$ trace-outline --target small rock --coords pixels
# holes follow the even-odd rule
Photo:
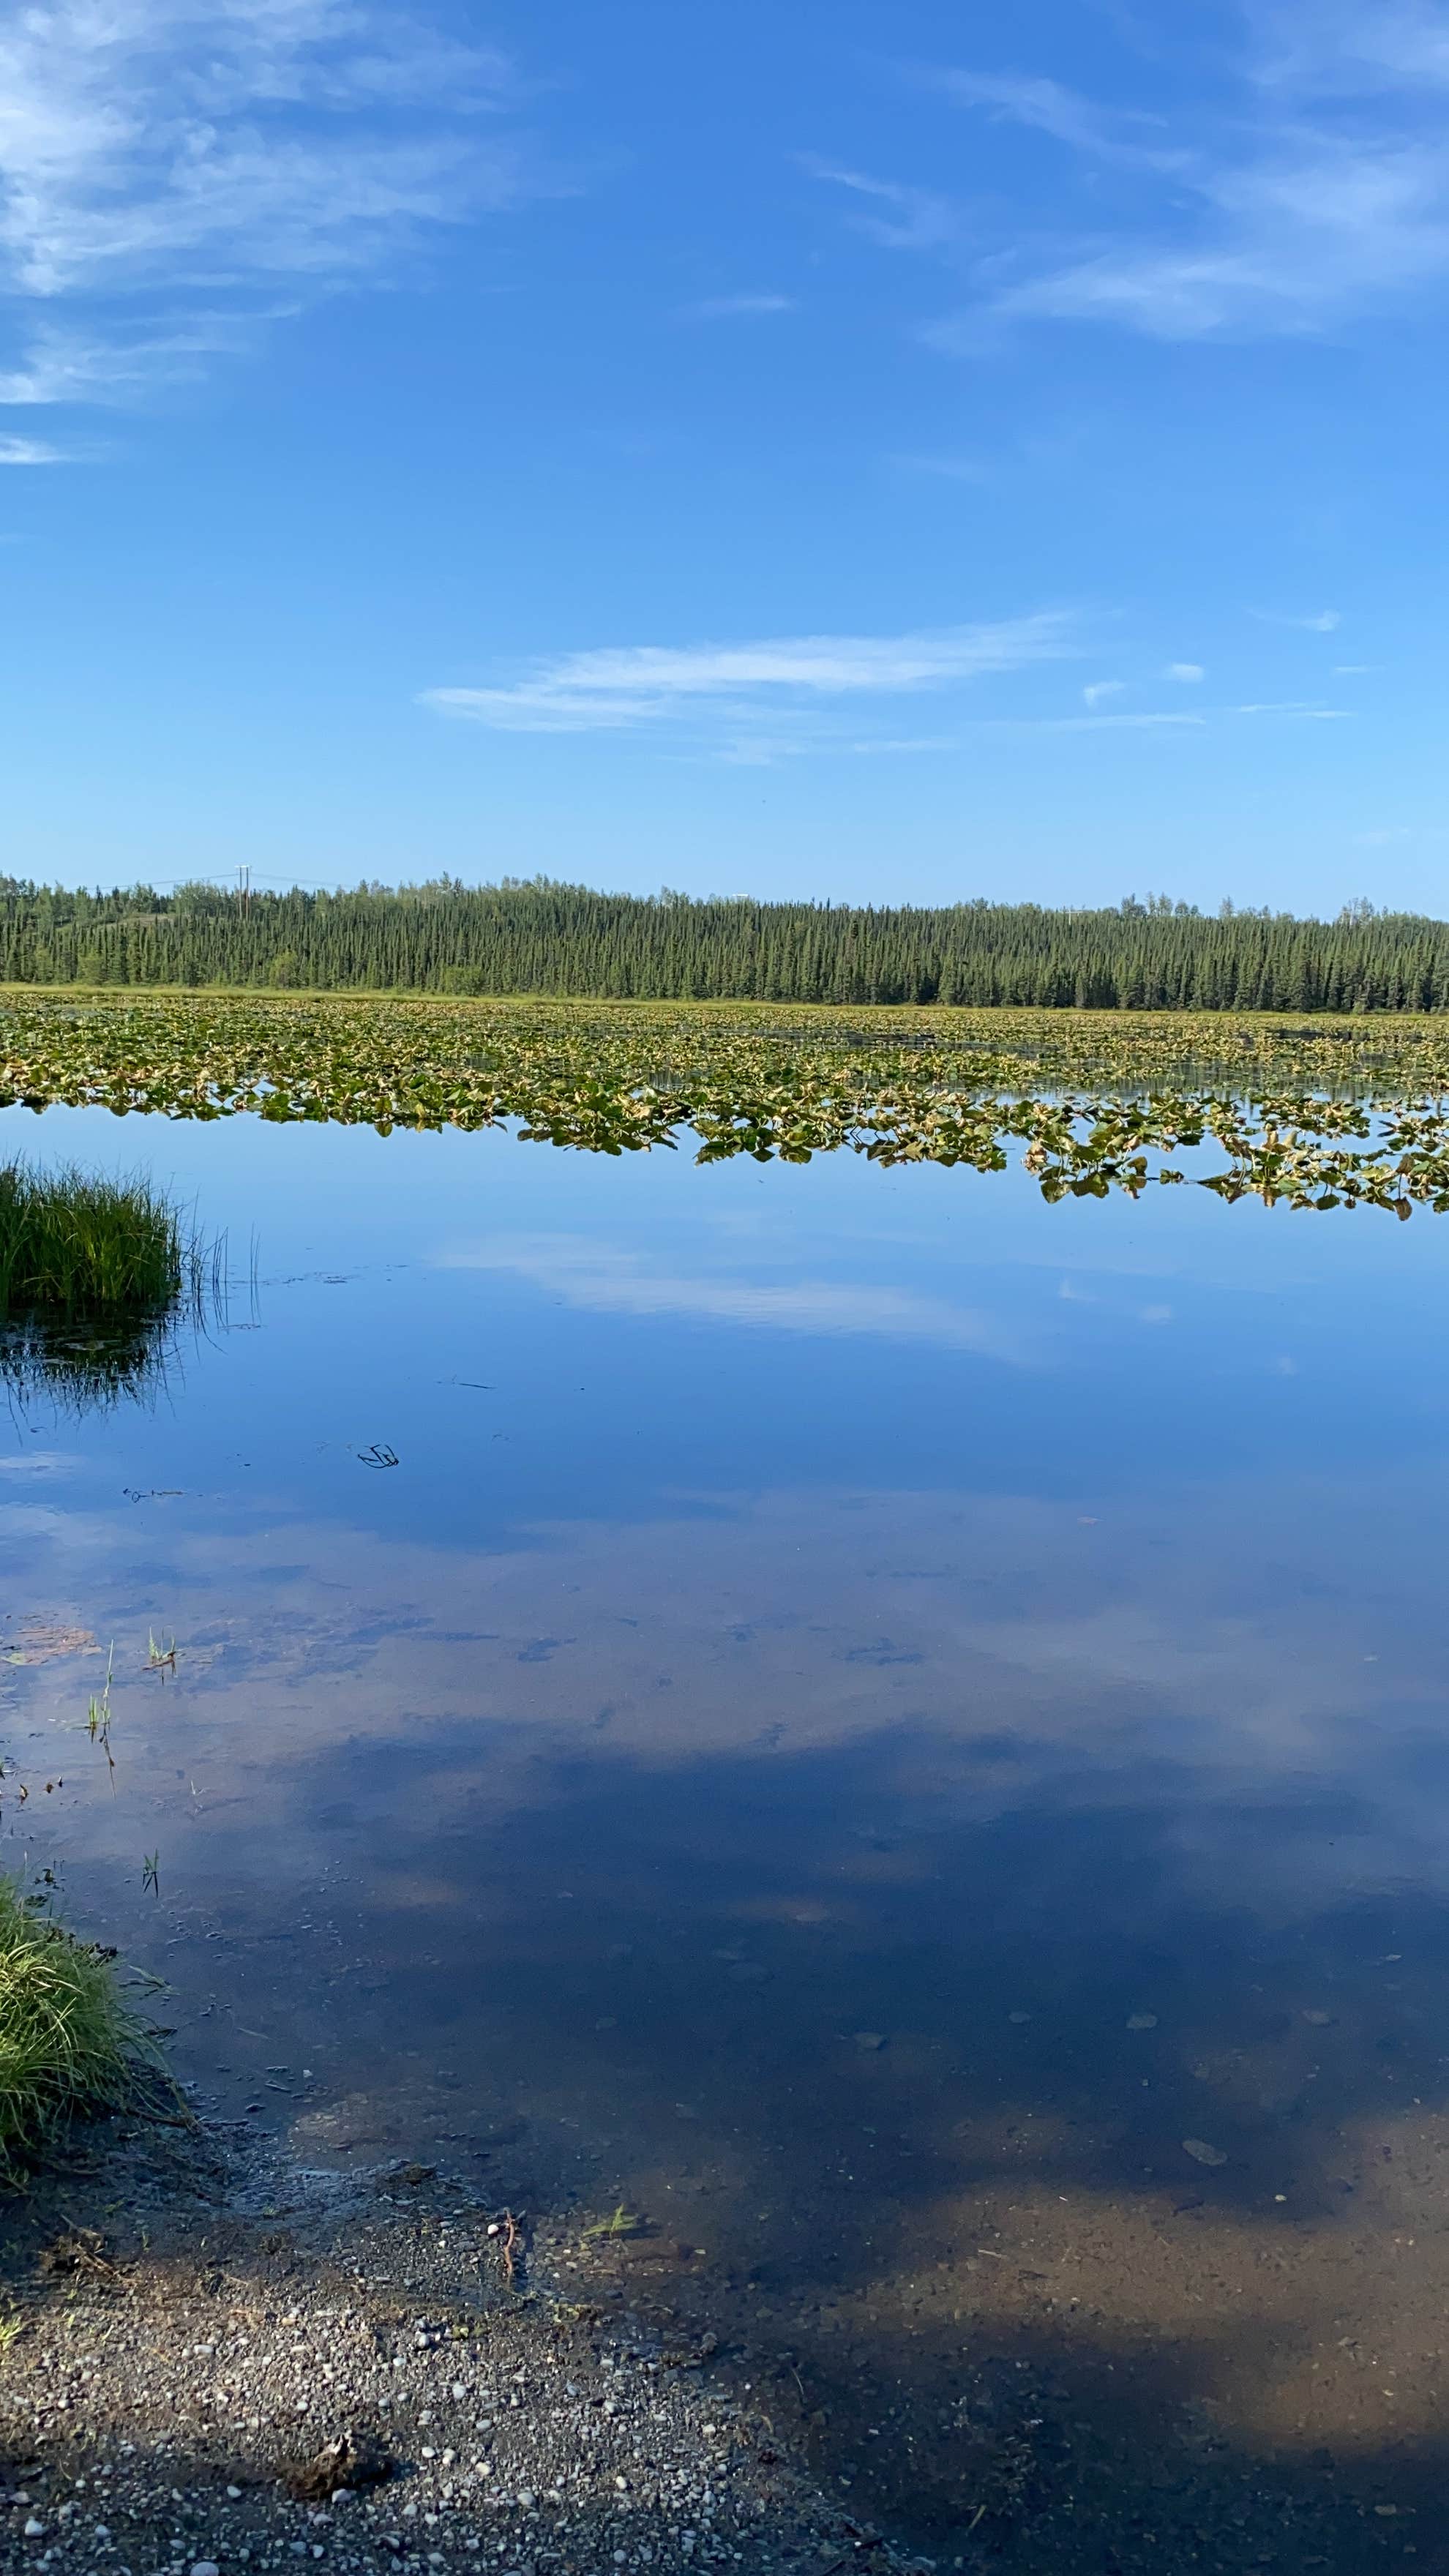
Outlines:
[[[194,2563],[191,2572],[191,2576],[221,2576],[217,2562],[210,2560],[203,2560]]]
[[[27,2520],[23,2528],[23,2535],[28,2538],[37,2538],[45,2535],[46,2526],[36,2517],[32,2515]]]
[[[886,2045],[884,2034],[863,2029],[853,2034],[855,2046],[863,2052],[873,2052],[881,2050]]]
[[[1126,2027],[1129,2031],[1138,2032],[1154,2029],[1158,2026],[1158,2016],[1152,2013],[1135,2013],[1127,2018]]]
[[[1329,2026],[1334,2018],[1329,2012],[1319,2009],[1305,2009],[1302,2016],[1306,2023],[1319,2027]]]
[[[290,2492],[300,2501],[324,2501],[342,2487],[354,2488],[364,2484],[381,2482],[389,2476],[391,2464],[373,2445],[344,2432],[306,2461],[294,2464],[283,2473]]]
[[[1029,2012],[1018,2010],[1010,2012],[1007,2018],[1012,2025],[1023,2026],[1029,2023],[1032,2017]]]
[[[1185,2152],[1201,2165],[1214,2168],[1224,2166],[1229,2160],[1226,2152],[1201,2139],[1185,2138],[1182,2142]]]

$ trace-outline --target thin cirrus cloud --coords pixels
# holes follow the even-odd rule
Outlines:
[[[64,451],[45,441],[23,436],[0,435],[0,467],[44,467],[71,461]]]
[[[851,220],[855,228],[887,248],[934,252],[957,244],[963,236],[963,215],[950,199],[940,193],[884,179],[804,154],[800,165],[815,179],[843,190],[852,201]]]
[[[1090,711],[1125,692],[1127,684],[1119,679],[1110,679],[1087,684],[1082,691],[1083,703]]]
[[[754,757],[764,745],[780,749],[780,723],[792,731],[785,748],[809,747],[832,738],[818,731],[822,716],[907,696],[958,690],[979,679],[1065,658],[1074,650],[1070,622],[1063,612],[1045,611],[1004,621],[883,637],[818,635],[679,648],[650,646],[606,648],[543,660],[505,683],[429,688],[420,701],[441,714],[512,732],[586,733],[679,723],[723,729],[736,745],[743,732],[752,737]]]
[[[1178,684],[1193,685],[1203,682],[1206,675],[1204,667],[1196,663],[1184,661],[1176,661],[1167,666],[1166,676]]]
[[[935,71],[926,69],[915,76],[925,86],[966,106],[982,109],[998,121],[1017,124],[1039,132],[1068,147],[1104,159],[1146,160],[1152,166],[1177,168],[1181,155],[1166,146],[1166,121],[1140,111],[1120,113],[1101,110],[1052,78],[995,76],[954,69]]]
[[[738,293],[702,299],[689,309],[696,319],[719,319],[761,317],[783,314],[796,309],[794,297],[778,292],[763,291]]]
[[[899,471],[976,486],[987,484],[993,479],[993,469],[977,458],[965,455],[914,453],[902,453],[892,457],[887,461]]]
[[[1003,216],[931,197],[929,222],[911,219],[908,206],[924,194],[897,181],[821,167],[817,174],[878,195],[875,236],[888,246],[942,253],[971,280],[966,304],[928,328],[925,337],[947,353],[970,354],[1005,323],[1103,325],[1166,341],[1251,340],[1337,331],[1361,316],[1403,306],[1449,281],[1449,149],[1441,98],[1449,83],[1449,11],[1440,0],[1312,0],[1244,0],[1239,44],[1211,86],[1193,64],[1189,106],[1165,94],[1162,114],[1095,101],[1048,77],[954,66],[908,67],[904,76],[978,121],[1014,125],[1033,140],[1019,161],[1020,206],[1010,205],[1011,171],[1002,182]]]
[[[1327,635],[1335,632],[1343,622],[1340,611],[1328,610],[1306,614],[1296,614],[1254,609],[1248,613],[1259,622],[1311,633]]]
[[[190,372],[271,317],[279,290],[292,302],[386,266],[431,228],[512,203],[533,187],[518,141],[479,124],[512,102],[510,74],[501,56],[446,36],[406,10],[328,0],[232,0],[224,11],[195,0],[55,0],[11,15],[0,42],[0,279],[22,324],[0,369],[0,401],[13,405],[127,400],[143,384]]]

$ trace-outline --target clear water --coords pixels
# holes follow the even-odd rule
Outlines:
[[[974,2534],[1095,2566],[1201,2564],[1263,2564],[1262,2496],[1327,2516],[1317,2564],[1437,2559],[1449,2250],[1449,1692],[1444,1332],[1449,1224],[1227,1208],[1193,1189],[1047,1208],[1020,1174],[591,1160],[485,1136],[146,1122],[61,1110],[0,1117],[0,1148],[154,1172],[259,1254],[256,1301],[185,1352],[154,1402],[76,1418],[38,1399],[0,1415],[0,1717],[9,1861],[57,1871],[70,1918],[169,1981],[177,2067],[226,2115],[277,2127],[311,2163],[436,2155],[574,2239],[580,2291],[694,2315],[797,2388],[821,2469],[950,2557]],[[84,1723],[114,1639],[113,1777]],[[623,2203],[643,2224],[621,2245],[581,2232]]]

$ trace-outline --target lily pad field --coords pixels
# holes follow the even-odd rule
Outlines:
[[[1212,1167],[1191,1174],[1225,1199],[1247,1194],[1304,1208],[1366,1203],[1407,1216],[1415,1203],[1449,1211],[1449,1035],[1436,1019],[1285,1020],[1199,1016],[808,1008],[707,1005],[75,995],[22,992],[0,998],[0,1106],[93,1105],[197,1120],[250,1112],[273,1121],[334,1120],[377,1128],[480,1128],[512,1121],[523,1140],[615,1154],[695,1140],[697,1160],[803,1160],[844,1147],[882,1164],[926,1161],[1002,1170],[1014,1147],[1049,1199],[1187,1178],[1183,1157],[1207,1146]]]

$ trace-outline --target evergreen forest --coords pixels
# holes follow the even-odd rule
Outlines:
[[[926,907],[608,894],[543,878],[472,887],[446,876],[422,884],[337,891],[227,890],[202,880],[161,893],[146,885],[90,893],[0,877],[0,982],[31,985],[164,986],[793,1002],[1281,1012],[1439,1012],[1449,1007],[1449,922],[1355,904],[1328,921],[1225,905],[1214,914],[1159,896],[1094,910],[972,902]]]

